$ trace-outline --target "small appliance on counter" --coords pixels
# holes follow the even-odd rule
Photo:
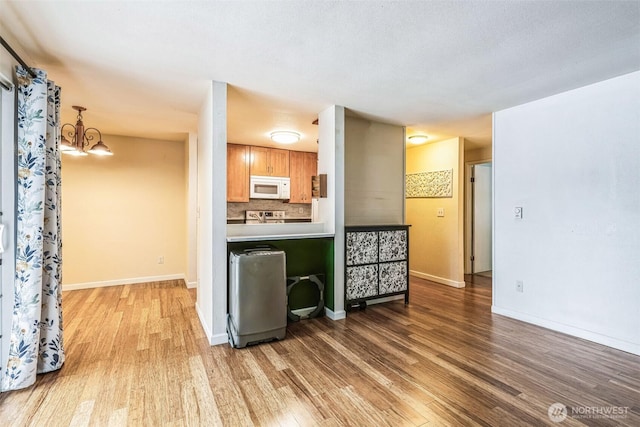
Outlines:
[[[227,332],[230,345],[235,348],[241,348],[249,345],[276,339],[281,340],[285,338],[287,323],[286,253],[270,245],[260,245],[255,248],[231,251],[229,258],[229,304],[227,322]]]
[[[285,223],[285,211],[254,211],[246,210],[245,213],[245,224],[266,224],[281,223]]]

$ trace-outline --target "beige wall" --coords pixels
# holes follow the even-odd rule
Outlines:
[[[186,210],[185,155],[184,142],[162,141],[106,135],[102,138],[115,154],[110,157],[85,156],[80,158],[63,155],[62,171],[63,283],[65,287],[98,286],[152,278],[159,280],[164,277],[184,275],[186,270]],[[164,264],[158,264],[158,257],[164,257]]]
[[[371,121],[346,116],[345,124],[345,225],[354,225],[404,224],[404,127]]]
[[[465,162],[474,162],[488,160],[492,160],[492,148],[490,145],[489,147],[485,147],[477,149],[465,151],[464,155],[465,157]]]
[[[457,287],[464,287],[463,260],[463,168],[464,163],[463,154],[464,141],[461,137],[409,148],[406,153],[406,174],[453,169],[453,198],[410,198],[406,200],[407,223],[411,225],[410,232],[410,270],[413,275]],[[444,208],[445,217],[437,217],[437,208]]]

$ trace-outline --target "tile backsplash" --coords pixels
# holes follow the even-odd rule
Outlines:
[[[249,203],[227,203],[227,219],[244,219],[246,209],[247,210],[284,210],[287,218],[291,219],[300,218],[311,218],[311,204],[294,204],[286,203],[280,200],[256,199],[250,199]]]

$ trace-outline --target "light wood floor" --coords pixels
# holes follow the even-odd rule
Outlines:
[[[411,306],[397,302],[368,307],[364,312],[351,312],[346,320],[334,322],[325,318],[290,324],[286,340],[237,350],[224,346],[208,347],[194,308],[194,294],[177,281],[74,291],[64,293],[66,362],[61,371],[40,376],[35,386],[25,390],[0,394],[0,426],[133,425],[322,426],[347,425],[379,426],[460,425],[506,426],[531,425],[640,425],[640,357],[491,314],[490,278],[474,277],[476,283],[462,290],[412,279]],[[629,407],[624,419],[569,418],[560,424],[551,424],[546,411],[556,401],[571,407]]]

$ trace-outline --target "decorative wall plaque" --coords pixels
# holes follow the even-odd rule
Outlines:
[[[453,169],[419,173],[406,175],[406,198],[448,198],[452,197],[453,177]]]

